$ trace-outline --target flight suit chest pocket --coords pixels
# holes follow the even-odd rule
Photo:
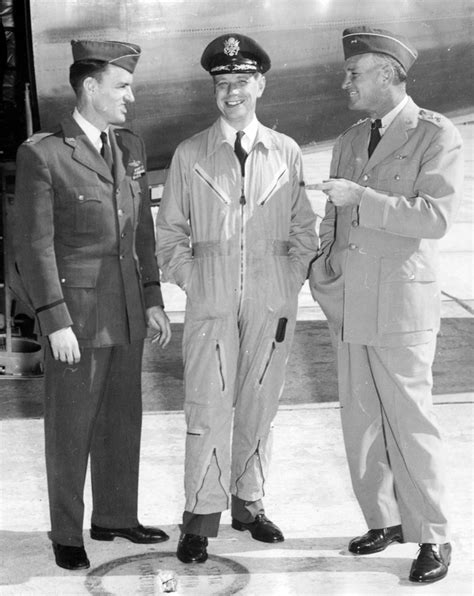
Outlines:
[[[66,230],[73,234],[97,235],[102,233],[103,229],[103,204],[98,187],[94,186],[82,186],[80,187],[72,187],[67,190],[65,208],[67,212],[63,213],[62,222]]]
[[[270,179],[266,185],[262,187],[257,203],[260,206],[262,206],[269,202],[273,196],[275,196],[289,181],[289,174],[286,165],[281,165],[279,169],[275,171],[274,176]]]

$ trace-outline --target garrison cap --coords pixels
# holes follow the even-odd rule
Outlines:
[[[208,44],[203,53],[201,59],[201,66],[212,75],[231,73],[253,73],[257,72],[264,73],[270,69],[271,65],[271,61],[269,56],[258,43],[249,37],[236,33],[229,33],[220,36]]]
[[[415,61],[418,55],[416,50],[407,39],[399,35],[386,30],[372,28],[365,26],[357,26],[359,27],[348,28],[343,31],[342,40],[345,60],[355,55],[366,53],[382,53],[390,56],[399,62],[407,72]]]
[[[110,41],[78,40],[72,40],[71,43],[74,62],[79,62],[83,60],[97,60],[106,62],[123,68],[129,72],[133,73],[141,53],[141,49],[138,45],[126,42]]]

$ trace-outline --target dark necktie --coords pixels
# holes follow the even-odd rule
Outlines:
[[[108,142],[108,136],[106,132],[100,132],[100,138],[102,142],[102,146],[100,152],[101,155],[104,159],[108,166],[111,171],[113,170],[113,161],[112,154],[110,146]]]
[[[368,151],[369,159],[372,154],[381,138],[379,129],[382,125],[381,119],[375,119],[371,124],[371,131],[369,144]]]
[[[245,134],[243,131],[238,131],[236,134],[236,138],[234,146],[234,150],[237,156],[241,166],[241,171],[243,177],[245,174],[245,162],[248,154],[242,146],[241,141],[242,136]]]

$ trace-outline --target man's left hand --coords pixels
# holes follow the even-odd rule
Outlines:
[[[365,188],[352,181],[343,178],[337,179],[331,179],[328,180],[321,183],[312,185],[310,188],[324,192],[328,197],[328,201],[332,203],[337,207],[342,207],[354,205],[358,205],[360,202],[363,191],[364,192]]]
[[[155,334],[151,341],[153,342],[157,341],[161,348],[164,348],[169,342],[171,338],[171,328],[169,319],[161,306],[153,306],[146,310],[147,323],[150,328],[155,331]]]

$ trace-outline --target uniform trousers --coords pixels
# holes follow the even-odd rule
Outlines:
[[[431,543],[445,543],[449,540],[446,507],[446,494],[444,482],[444,455],[442,441],[432,402],[432,369],[436,340],[419,345],[398,347],[379,347],[337,342],[339,390],[343,433],[353,488],[369,529],[378,529],[401,524],[406,542]]]
[[[93,510],[91,522],[102,527],[117,528],[137,526],[138,479],[142,416],[141,387],[141,370],[143,343],[141,339],[126,345],[100,348],[81,348],[81,359],[78,364],[70,365],[53,359],[49,346],[45,345],[45,391],[44,414],[46,463],[51,522],[51,539],[56,543],[73,546],[83,546],[84,488],[88,459],[90,454]]]

